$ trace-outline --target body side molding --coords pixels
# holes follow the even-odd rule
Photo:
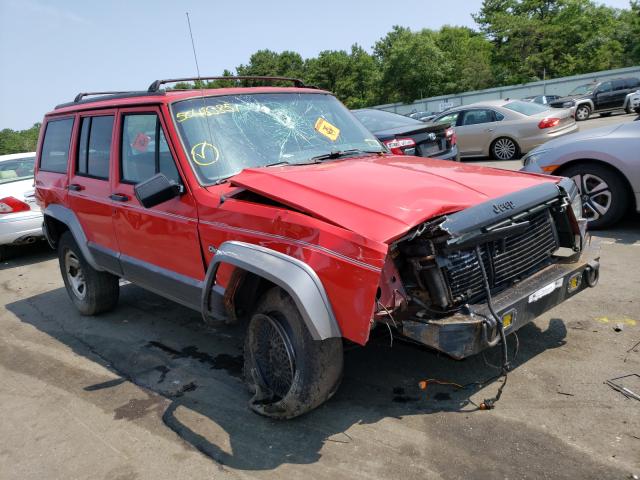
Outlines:
[[[342,336],[327,295],[321,281],[313,269],[305,263],[297,259],[274,250],[248,243],[235,241],[227,241],[221,245],[215,254],[207,270],[202,295],[202,312],[206,322],[210,306],[211,298],[216,278],[217,271],[221,263],[230,264],[260,276],[283,288],[293,298],[301,313],[302,317],[314,340],[321,340]]]

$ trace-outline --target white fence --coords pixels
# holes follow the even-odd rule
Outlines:
[[[438,112],[455,106],[466,105],[481,101],[509,98],[521,98],[534,95],[551,94],[564,96],[577,86],[595,81],[631,76],[640,78],[640,66],[598,72],[529,83],[468,92],[452,95],[447,95],[417,100],[410,104],[404,104],[400,103],[381,105],[372,108],[395,112],[401,114],[407,114],[417,111],[429,111]]]

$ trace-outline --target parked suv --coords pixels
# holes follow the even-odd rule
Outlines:
[[[47,240],[57,249],[62,277],[71,300],[83,315],[95,315],[117,306],[120,277],[200,312],[205,322],[247,322],[244,369],[254,411],[274,418],[291,418],[310,410],[334,395],[343,371],[343,339],[361,345],[367,344],[372,329],[380,327],[460,359],[502,343],[504,369],[509,368],[505,337],[554,306],[597,282],[599,264],[589,246],[578,190],[570,179],[499,170],[389,153],[333,95],[291,79],[293,87],[239,87],[210,90],[163,90],[162,85],[194,78],[154,82],[147,91],[89,97],[85,94],[45,115],[38,146],[36,184]]]
[[[587,84],[576,87],[568,96],[560,98],[550,103],[551,107],[562,108],[570,108],[575,107],[575,116],[576,120],[581,121],[587,120],[592,113],[600,113],[601,116],[609,116],[613,111],[620,110],[628,111],[629,107],[627,97],[628,94],[640,89],[640,78],[629,77]]]

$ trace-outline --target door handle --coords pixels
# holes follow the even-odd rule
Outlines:
[[[488,132],[492,132],[496,129],[494,128],[487,128],[486,131]]]
[[[116,193],[110,195],[110,198],[115,201],[121,202],[125,202],[129,200],[129,198],[127,195]]]
[[[68,190],[73,191],[80,191],[84,189],[85,188],[81,185],[77,184],[69,184],[67,188]]]

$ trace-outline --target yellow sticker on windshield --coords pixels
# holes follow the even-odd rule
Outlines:
[[[329,139],[334,142],[337,140],[340,134],[340,129],[321,117],[317,119],[317,120],[314,126],[315,130]]]
[[[214,164],[219,158],[219,151],[217,147],[205,141],[197,144],[192,147],[191,151],[191,155],[192,159],[197,165],[204,166],[208,166]]]

